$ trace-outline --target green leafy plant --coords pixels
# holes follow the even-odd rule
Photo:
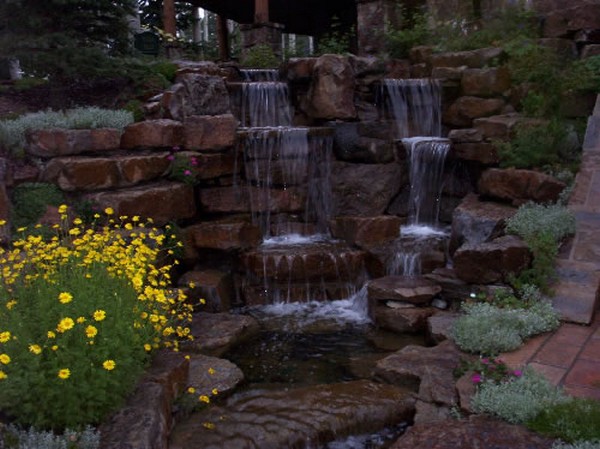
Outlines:
[[[428,18],[426,14],[416,11],[409,14],[406,9],[400,6],[398,13],[402,25],[400,29],[388,24],[388,30],[385,34],[386,50],[389,56],[393,58],[404,58],[408,57],[410,49],[415,46],[424,44],[428,42],[430,31],[428,25]]]
[[[485,382],[499,383],[508,381],[514,377],[519,377],[523,374],[521,370],[511,370],[502,360],[492,357],[481,357],[474,361],[470,360],[461,360],[460,366],[455,374],[459,377],[468,372],[472,372],[471,380],[474,384],[479,385]]]
[[[185,294],[169,285],[171,265],[158,265],[165,238],[163,233],[134,217],[129,221],[114,221],[112,208],[105,209],[107,224],[98,230],[84,227],[82,219],[69,220],[66,205],[59,208],[63,222],[53,239],[26,233],[8,249],[0,249],[0,263],[3,267],[0,280],[0,402],[2,411],[20,424],[39,428],[60,430],[98,423],[122,403],[142,372],[151,352],[161,347],[177,348],[179,338],[188,338],[191,306],[185,304]]]
[[[351,27],[348,31],[344,31],[341,24],[335,15],[332,19],[332,23],[329,32],[323,35],[318,39],[317,46],[317,55],[330,54],[345,54],[350,51],[352,40],[354,39],[355,33],[354,27]]]
[[[167,157],[171,164],[169,172],[169,178],[176,181],[189,185],[195,185],[198,183],[199,163],[198,154],[194,152],[179,152],[179,147],[174,147],[171,152]]]
[[[507,382],[496,383],[488,381],[481,384],[473,398],[471,404],[475,413],[484,413],[496,416],[515,424],[522,424],[533,418],[546,408],[565,400],[563,393],[557,388],[553,386],[541,375],[530,369],[526,369],[520,377],[516,377]]]
[[[270,68],[277,67],[280,62],[279,58],[275,54],[270,46],[265,44],[261,44],[254,46],[247,51],[242,61],[242,65],[246,67],[257,68]]]
[[[551,303],[547,301],[538,301],[526,309],[510,309],[500,308],[490,304],[480,303],[465,304],[463,308],[464,314],[456,320],[452,330],[453,337],[457,345],[463,350],[467,352],[492,355],[516,349],[522,345],[524,340],[534,335],[556,329],[559,324],[557,314],[552,307]]]
[[[600,401],[592,399],[574,398],[569,398],[569,400],[551,405],[541,410],[539,414],[527,422],[527,427],[540,433],[569,442],[598,440],[596,441],[600,441]]]
[[[26,183],[16,186],[12,195],[13,202],[12,221],[15,228],[28,227],[36,224],[46,211],[48,205],[52,205],[57,207],[64,202],[64,195],[55,185],[44,183]]]

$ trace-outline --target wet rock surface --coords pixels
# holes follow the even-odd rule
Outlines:
[[[215,388],[221,397],[229,394],[244,380],[244,375],[240,369],[234,364],[227,360],[198,354],[190,355],[189,366],[188,386],[195,388],[197,394],[203,394],[210,395]]]
[[[422,277],[414,276],[387,276],[382,278],[376,279],[370,282],[368,287],[369,301],[394,300],[403,301],[415,304],[423,304],[427,303],[437,294],[441,291],[441,287],[430,281]]]
[[[481,194],[502,200],[512,202],[512,204],[518,206],[528,201],[543,202],[556,202],[560,194],[566,186],[564,183],[549,175],[539,172],[531,170],[515,169],[494,169],[487,169],[482,175],[479,181],[479,189]]]
[[[284,391],[253,391],[231,398],[224,406],[215,406],[195,414],[176,428],[171,437],[169,447],[173,449],[201,448],[240,449],[250,448],[271,449],[302,447],[308,443],[312,444],[330,441],[342,435],[368,432],[381,428],[387,424],[398,423],[410,418],[414,411],[414,400],[404,388],[362,380],[344,383],[295,388]],[[205,423],[214,424],[214,428],[206,430]]]
[[[412,427],[390,449],[478,449],[482,448],[491,449],[545,449],[551,447],[552,440],[540,436],[520,426],[508,424],[504,422],[483,416],[473,416],[468,419],[460,420],[449,420],[438,422],[433,426],[429,423],[418,424]]]

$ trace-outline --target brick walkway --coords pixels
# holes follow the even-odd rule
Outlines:
[[[575,213],[577,224],[576,234],[571,243],[561,251],[557,265],[558,281],[554,287],[555,295],[552,302],[564,321],[558,331],[533,338],[519,350],[502,355],[502,359],[514,368],[528,365],[547,377],[553,384],[562,386],[566,392],[575,396],[596,398],[600,400],[600,313],[598,309],[600,292],[600,94],[597,99],[594,115],[590,117],[583,149],[582,163],[569,204],[569,209]]]

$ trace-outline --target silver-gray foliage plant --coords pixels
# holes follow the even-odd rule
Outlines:
[[[600,440],[595,440],[593,441],[579,441],[574,443],[570,443],[558,442],[552,445],[552,449],[600,449]]]
[[[523,344],[524,340],[534,335],[556,329],[559,324],[559,319],[550,302],[545,300],[535,302],[528,308],[520,308],[516,309],[502,308],[486,303],[477,303],[467,304],[463,306],[464,315],[457,319],[452,330],[453,337],[457,345],[464,351],[491,355],[516,349]]]
[[[502,383],[495,383],[491,381],[484,382],[479,388],[473,398],[471,404],[475,412],[493,415],[515,424],[522,424],[533,418],[545,408],[554,404],[564,401],[566,397],[559,388],[553,386],[541,375],[529,368],[523,372],[521,377]]]
[[[575,233],[576,227],[576,221],[574,216],[565,206],[558,204],[551,204],[545,205],[530,202],[523,205],[518,209],[515,215],[507,220],[506,229],[508,233],[516,234],[526,239],[540,233],[545,232],[549,233],[558,242],[567,236]]]
[[[52,432],[37,430],[33,427],[26,430],[22,430],[10,424],[7,429],[18,441],[18,446],[14,449],[67,449],[71,448],[84,449],[97,449],[100,445],[100,432],[88,425],[83,431],[79,432],[67,429],[62,435],[57,435]]]

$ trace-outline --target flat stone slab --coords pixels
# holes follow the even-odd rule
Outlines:
[[[478,449],[482,448],[505,449],[523,448],[532,449],[546,449],[551,447],[553,440],[538,435],[522,426],[513,425],[502,421],[482,416],[473,416],[468,419],[460,420],[451,419],[441,422],[437,422],[433,425],[426,423],[413,425],[390,449]]]
[[[411,418],[414,413],[414,400],[404,388],[362,380],[352,382],[294,388],[283,391],[256,390],[230,399],[226,405],[210,407],[195,414],[177,426],[172,433],[169,448],[174,449],[202,448],[239,449],[249,448],[272,449],[316,446],[349,434],[372,432],[380,429],[389,424],[399,423]]]
[[[203,394],[211,396],[213,389],[217,390],[220,396],[226,395],[232,392],[244,379],[244,374],[237,366],[228,360],[198,354],[194,354],[190,356],[189,367],[188,386],[195,388],[197,395]]]
[[[594,318],[594,313],[598,306],[598,293],[600,286],[600,268],[594,264],[587,264],[564,260],[557,260],[556,269],[558,281],[552,287],[555,293],[552,299],[554,308],[560,313],[561,320],[584,324],[590,324]]]
[[[437,294],[442,290],[440,286],[422,277],[416,276],[387,276],[371,281],[368,286],[368,296],[370,301],[391,300],[405,301],[415,304],[423,304],[428,302]]]

